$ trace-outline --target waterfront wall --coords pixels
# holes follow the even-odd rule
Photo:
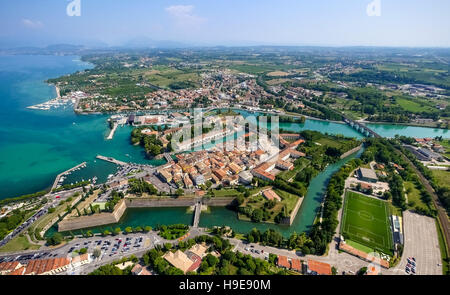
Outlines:
[[[235,199],[236,198],[224,197],[216,197],[212,198],[205,198],[202,200],[203,204],[208,206],[215,207],[220,207],[225,206],[232,205]]]
[[[147,199],[133,198],[131,199],[126,199],[126,206],[129,208],[142,208],[165,207],[189,207],[195,205],[196,201],[194,198],[190,199],[163,199],[165,198],[157,199]]]
[[[343,159],[358,151],[362,148],[362,143],[361,145],[350,150],[343,154],[342,154],[340,158]]]
[[[293,221],[294,221],[299,209],[300,209],[301,205],[303,202],[304,197],[300,197],[302,198],[299,198],[296,204],[289,217],[285,218],[282,219],[280,223],[281,224],[290,225],[288,226],[292,225]]]
[[[58,216],[54,218],[45,226],[44,226],[43,230],[40,232],[40,236],[43,238],[48,229],[49,229],[59,220],[59,216]],[[73,200],[70,204],[71,209],[75,204],[76,204],[82,199],[82,195],[81,194]]]
[[[125,200],[121,200],[118,204],[115,209],[112,213],[103,213],[86,216],[68,218],[61,221],[58,225],[58,230],[59,232],[75,230],[105,225],[114,223],[118,222],[124,213],[127,208]]]
[[[187,207],[194,206],[198,199],[192,198],[162,198],[158,199],[144,198],[127,198],[122,200],[121,200],[112,213],[103,213],[86,216],[77,217],[73,216],[67,217],[58,224],[58,231],[61,232],[93,227],[111,224],[118,223],[125,212],[127,208],[147,208],[170,207]],[[219,207],[231,205],[236,198],[232,198],[221,197],[217,198],[206,198],[202,199],[202,204],[209,206],[215,206]]]

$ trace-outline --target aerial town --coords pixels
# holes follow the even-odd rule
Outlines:
[[[0,223],[0,276],[51,275],[220,276],[224,275],[343,276],[389,276],[450,275],[450,99],[449,52],[447,48],[276,46],[180,46],[170,43],[166,46],[93,46],[58,45],[43,47],[0,48],[0,96],[5,98],[0,103]],[[194,6],[166,7],[172,17],[204,25],[205,20],[193,14]],[[37,31],[50,25],[23,19],[23,28]]]

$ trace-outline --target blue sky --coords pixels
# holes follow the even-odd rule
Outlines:
[[[198,0],[173,1],[169,0],[81,0],[81,16],[68,16],[65,9],[72,0],[0,0],[0,45],[37,45],[41,46],[58,43],[123,45],[134,39],[170,40],[195,45],[251,45],[262,44],[285,45],[315,45],[352,46],[356,45],[379,46],[450,46],[450,0],[374,0],[381,3],[381,16],[368,16],[366,8],[373,0]]]

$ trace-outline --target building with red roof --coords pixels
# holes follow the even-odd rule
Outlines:
[[[290,264],[286,256],[279,255],[277,259],[277,266],[280,267],[287,269],[291,268],[290,267]]]
[[[308,262],[307,267],[308,265],[307,272],[308,274],[319,275],[330,275],[332,274],[331,265],[329,264],[313,260],[308,260]]]

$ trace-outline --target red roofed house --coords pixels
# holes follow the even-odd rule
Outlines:
[[[313,260],[308,260],[307,268],[307,272],[308,274],[317,275],[330,275],[332,274],[331,265],[321,262]]]
[[[22,266],[18,261],[14,261],[12,262],[4,262],[0,263],[0,275],[4,275],[14,271],[21,268]]]
[[[270,190],[267,190],[263,192],[263,196],[269,200],[274,200],[281,201],[281,199],[274,191],[269,189]]]
[[[277,266],[280,267],[287,269],[291,268],[290,267],[290,262],[289,264],[288,260],[286,256],[283,256],[279,255],[277,261]]]
[[[291,269],[296,271],[301,272],[302,270],[302,265],[300,260],[298,259],[292,259],[291,262]]]

